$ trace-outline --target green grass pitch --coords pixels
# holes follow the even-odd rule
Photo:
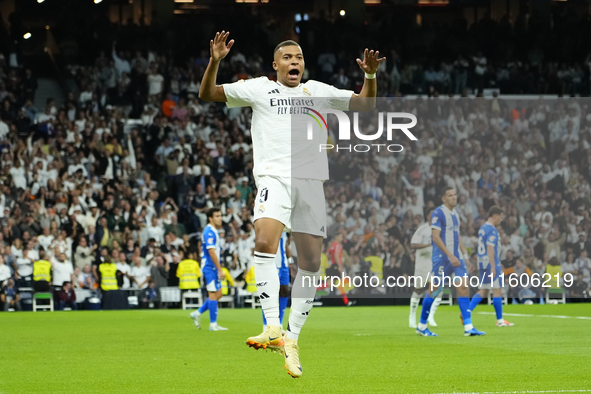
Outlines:
[[[282,355],[248,348],[244,342],[247,337],[261,332],[261,310],[241,309],[220,309],[219,323],[231,330],[224,332],[208,332],[208,315],[203,318],[203,330],[197,330],[188,316],[189,311],[176,310],[32,313],[3,313],[0,317],[0,393],[328,393],[576,392],[591,392],[591,309],[588,303],[563,305],[505,306],[505,313],[529,316],[506,316],[516,327],[496,328],[492,306],[480,305],[473,317],[475,327],[488,333],[483,337],[464,337],[457,307],[441,306],[436,315],[438,338],[419,337],[408,326],[408,307],[349,307],[313,309],[299,341],[304,374],[300,380],[293,379],[284,371]],[[548,315],[559,315],[565,318],[553,318]]]

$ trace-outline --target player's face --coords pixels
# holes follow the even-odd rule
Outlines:
[[[504,214],[502,213],[500,214],[495,215],[495,225],[497,226],[502,222],[504,218]]]
[[[220,228],[222,224],[222,217],[221,212],[215,212],[210,220],[211,220],[211,222],[216,228]]]
[[[281,47],[275,54],[273,65],[273,67],[277,72],[278,81],[282,84],[291,87],[295,87],[299,85],[303,74],[305,64],[302,51],[299,46],[292,45],[290,46]]]
[[[457,194],[455,190],[456,189],[449,189],[442,198],[443,203],[447,206],[452,208],[456,206],[457,204]]]

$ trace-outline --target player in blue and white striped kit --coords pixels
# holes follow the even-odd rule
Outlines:
[[[460,235],[460,217],[458,211],[454,208],[457,204],[457,194],[454,188],[448,186],[443,188],[440,194],[443,204],[435,209],[431,217],[432,241],[433,248],[432,255],[432,273],[434,277],[451,277],[452,272],[455,276],[454,281],[458,295],[458,303],[464,320],[465,336],[476,336],[482,335],[486,333],[476,330],[472,325],[469,307],[470,302],[469,289],[467,285],[468,271],[467,264],[469,264],[468,256]],[[430,280],[432,284],[423,302],[420,322],[416,332],[423,336],[438,336],[427,328],[429,312],[433,302],[432,294],[438,290],[437,281]]]
[[[198,310],[191,313],[190,316],[194,321],[195,327],[200,328],[200,319],[202,314],[209,309],[210,319],[209,331],[224,331],[228,329],[217,324],[218,306],[218,300],[222,297],[221,280],[226,278],[220,264],[221,249],[220,242],[220,237],[218,231],[222,226],[221,209],[213,207],[207,211],[208,224],[204,229],[202,235],[202,249],[203,253],[202,266],[203,277],[208,293],[208,298]]]
[[[489,209],[487,222],[480,227],[478,234],[478,259],[480,278],[480,284],[479,291],[473,297],[470,304],[470,312],[474,310],[484,297],[487,297],[490,289],[493,291],[493,304],[496,314],[498,327],[505,327],[515,325],[503,319],[502,308],[502,289],[501,284],[502,268],[500,260],[500,239],[499,234],[496,228],[503,220],[503,210],[498,206],[494,206]]]
[[[275,257],[275,261],[277,268],[280,282],[279,297],[279,317],[282,328],[283,326],[283,318],[288,303],[289,295],[290,278],[289,263],[291,256],[291,250],[290,245],[291,239],[291,235],[284,231],[281,236],[277,253]],[[264,330],[266,330],[267,322],[263,311],[263,316]]]

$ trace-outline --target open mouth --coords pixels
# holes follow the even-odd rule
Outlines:
[[[297,80],[300,74],[300,71],[297,69],[291,69],[288,74],[288,78],[291,80]]]

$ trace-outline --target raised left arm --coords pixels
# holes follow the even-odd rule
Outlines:
[[[349,109],[352,111],[369,111],[375,108],[377,91],[376,74],[380,63],[384,61],[387,58],[378,58],[379,51],[371,51],[366,48],[364,52],[364,60],[356,59],[357,63],[366,75],[363,86],[359,94],[353,94],[350,102]]]

